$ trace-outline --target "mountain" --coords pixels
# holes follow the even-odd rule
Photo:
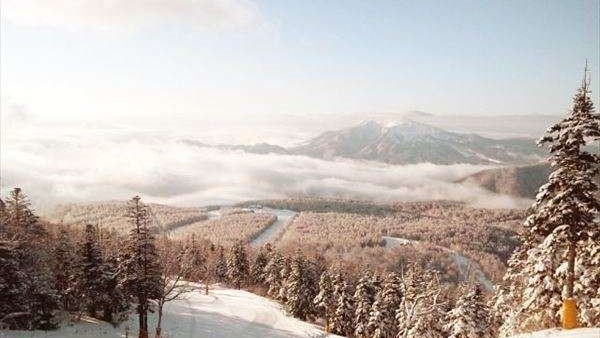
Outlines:
[[[548,177],[551,172],[550,164],[546,163],[540,163],[535,165],[487,169],[476,173],[461,180],[458,182],[475,184],[494,192],[511,196],[529,198],[535,198],[540,187],[547,182]],[[596,176],[597,182],[600,185],[600,176]]]
[[[300,146],[288,150],[292,153],[327,159],[342,157],[378,161],[394,164],[412,164],[426,162],[437,164],[455,164],[459,163],[482,164],[529,164],[539,162],[544,157],[544,151],[537,147],[533,139],[517,138],[498,140],[483,137],[473,134],[463,134],[451,132],[422,123],[407,120],[405,122],[388,126],[384,126],[374,121],[364,122],[352,128],[326,132]]]
[[[259,154],[268,154],[272,153],[277,154],[289,154],[288,150],[280,146],[267,143],[260,143],[249,145],[234,145],[224,144],[212,145],[204,143],[194,140],[185,139],[180,141],[188,145],[199,147],[203,147],[214,148],[224,150],[239,150],[250,153]]]
[[[550,173],[550,166],[546,163],[542,163],[534,165],[526,166],[496,168],[484,170],[469,176],[459,182],[475,184],[494,192],[518,197],[531,198],[535,198],[539,188],[546,182]]]

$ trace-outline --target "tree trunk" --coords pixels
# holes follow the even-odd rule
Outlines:
[[[570,241],[568,249],[568,260],[567,283],[567,298],[573,298],[574,287],[575,275],[575,264],[576,248],[576,244],[574,241]]]
[[[205,294],[208,295],[209,293],[209,285],[207,280],[205,283]]]
[[[160,338],[162,329],[161,327],[163,311],[163,307],[164,303],[162,301],[159,303],[158,310],[158,317],[156,331],[156,338]]]

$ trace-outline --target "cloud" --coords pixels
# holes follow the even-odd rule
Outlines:
[[[458,179],[482,169],[482,166],[464,165],[441,166],[430,164],[392,166],[378,163],[347,160],[327,161],[302,156],[282,155],[260,155],[191,146],[178,140],[176,136],[141,136],[130,131],[94,128],[86,130],[64,130],[60,133],[38,130],[22,130],[20,134],[14,131],[4,140],[2,159],[3,192],[14,186],[22,186],[38,206],[48,206],[56,203],[127,198],[139,193],[148,201],[178,205],[202,205],[218,203],[231,203],[252,199],[280,198],[303,195],[370,199],[380,201],[407,201],[445,199],[465,201],[484,207],[512,207],[521,205],[522,201],[494,194],[478,187],[452,183]]]
[[[249,0],[80,0],[76,1],[68,0],[2,0],[2,17],[13,24],[38,27],[42,26],[57,27],[64,27],[72,29],[83,28],[106,30],[135,30],[145,27],[166,24],[180,24],[199,29],[242,29],[256,24],[260,19],[258,7]]]

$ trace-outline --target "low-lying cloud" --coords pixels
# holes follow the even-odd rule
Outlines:
[[[74,129],[57,132],[41,129],[6,132],[2,141],[2,187],[4,193],[13,186],[21,186],[41,209],[57,203],[128,198],[138,193],[148,201],[178,205],[199,205],[231,203],[252,199],[280,198],[303,195],[370,199],[380,201],[400,200],[405,201],[444,199],[466,201],[482,207],[512,207],[522,205],[522,201],[491,193],[478,187],[453,183],[459,179],[483,169],[483,166],[465,165],[444,166],[429,164],[394,166],[379,163],[348,160],[328,161],[301,156],[267,154],[261,155],[192,146],[178,140],[176,136],[141,135],[112,129],[83,131]]]
[[[237,29],[249,27],[259,21],[259,14],[257,6],[249,0],[100,0],[46,0],[42,1],[34,0],[2,0],[2,14],[3,18],[14,24],[38,27],[38,26],[61,27],[72,29],[83,28],[105,30],[134,30],[155,25],[168,24],[181,24],[201,29]]]

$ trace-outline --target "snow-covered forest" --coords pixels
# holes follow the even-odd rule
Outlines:
[[[135,317],[136,328],[126,328],[140,337],[170,337],[181,329],[167,326],[174,322],[163,318],[176,303],[191,297],[228,294],[223,288],[244,289],[279,303],[285,315],[320,326],[324,332],[347,337],[384,338],[468,338],[505,337],[562,326],[566,328],[600,326],[600,241],[598,187],[592,178],[599,172],[600,156],[584,151],[587,142],[600,140],[600,118],[590,102],[587,77],[575,96],[572,110],[563,120],[550,127],[539,145],[549,145],[552,173],[529,210],[478,209],[456,202],[378,203],[337,200],[308,199],[250,202],[235,208],[224,208],[218,213],[199,208],[177,208],[145,203],[137,195],[125,203],[96,203],[91,205],[61,206],[46,219],[36,215],[25,192],[15,187],[0,205],[0,333],[4,334],[26,330],[58,330],[87,318],[113,324],[116,328]],[[294,209],[297,214],[282,225],[281,233],[254,246],[251,241],[276,223],[278,217],[262,207]],[[568,315],[567,304],[576,304],[575,311]],[[211,326],[214,336],[221,329]]]

